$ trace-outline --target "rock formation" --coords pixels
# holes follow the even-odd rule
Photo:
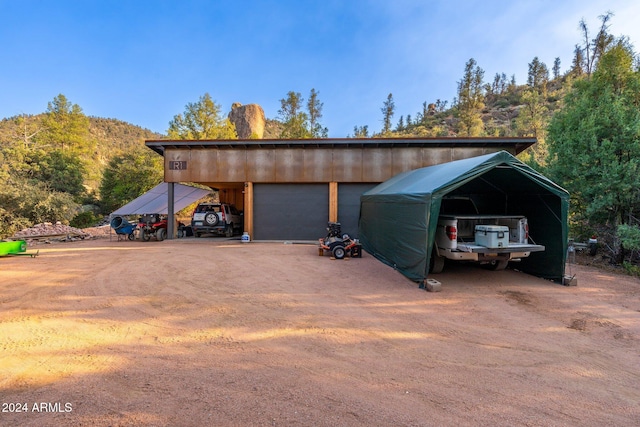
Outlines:
[[[257,104],[253,104],[243,105],[239,103],[234,103],[228,117],[231,122],[235,125],[237,134],[239,139],[249,139],[253,138],[262,139],[264,134],[265,126],[265,116],[263,108]]]

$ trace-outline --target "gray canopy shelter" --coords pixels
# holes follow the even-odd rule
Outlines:
[[[518,269],[537,276],[561,282],[564,276],[568,233],[567,221],[569,200],[568,192],[520,161],[509,153],[502,151],[494,153],[414,170],[400,174],[377,186],[362,195],[359,225],[359,237],[364,249],[383,262],[395,268],[409,278],[424,285],[429,272],[429,262],[434,244],[441,201],[445,195],[471,197],[481,214],[525,215],[528,219],[531,241],[546,247],[545,252],[535,252],[518,264]]]
[[[169,186],[167,182],[163,182],[132,201],[113,212],[110,216],[121,215],[162,214],[166,216],[169,212],[168,199]],[[174,209],[171,211],[174,213],[201,199],[212,192],[212,191],[182,184],[174,184]]]

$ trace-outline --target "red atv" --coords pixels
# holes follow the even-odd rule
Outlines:
[[[138,239],[144,241],[149,241],[151,237],[155,237],[157,241],[163,241],[167,236],[167,219],[162,217],[158,214],[147,214],[139,218],[139,221],[135,231]]]

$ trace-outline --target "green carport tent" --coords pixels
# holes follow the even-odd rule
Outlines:
[[[481,214],[508,215],[525,215],[528,219],[531,242],[546,246],[545,252],[535,252],[518,264],[518,269],[530,274],[560,282],[564,277],[568,231],[567,221],[569,200],[568,192],[505,151],[494,153],[405,172],[394,177],[370,190],[362,195],[359,224],[359,237],[364,249],[381,261],[395,268],[409,278],[424,285],[429,272],[429,262],[434,242],[441,202],[443,196],[464,196],[472,198]]]

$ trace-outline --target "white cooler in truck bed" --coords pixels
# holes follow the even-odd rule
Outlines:
[[[505,226],[489,225],[475,225],[475,244],[489,248],[505,248],[509,246],[509,227]]]

